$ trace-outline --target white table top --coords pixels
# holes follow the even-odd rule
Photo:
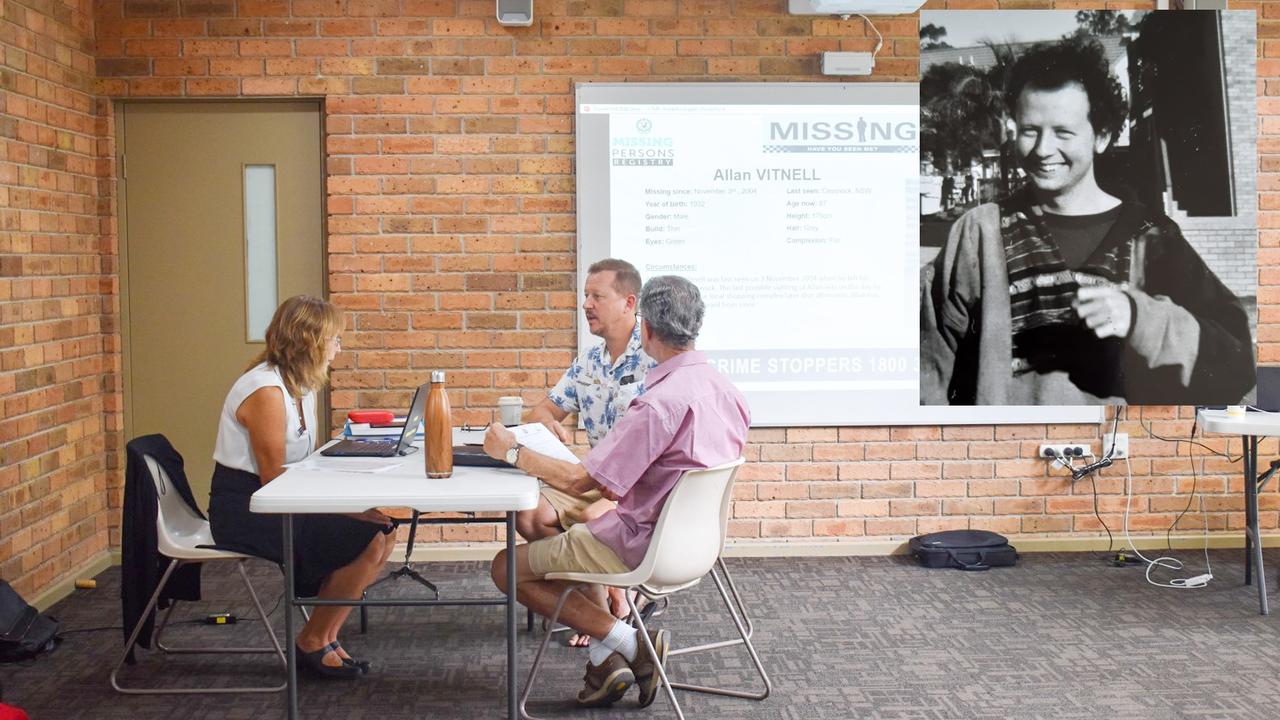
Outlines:
[[[327,459],[314,453],[306,462],[311,467],[292,467],[253,494],[250,506],[251,512],[280,514],[333,513],[361,512],[376,507],[406,507],[425,512],[501,512],[531,509],[537,506],[539,485],[535,478],[513,469],[455,466],[452,477],[445,479],[430,479],[425,476],[422,454],[408,455],[401,467],[381,473],[359,473],[325,469]],[[350,463],[353,458],[339,458],[344,463]],[[367,459],[372,463],[386,460]]]
[[[1196,421],[1205,432],[1214,433],[1253,436],[1280,436],[1280,413],[1272,413],[1248,411],[1242,416],[1229,417],[1225,410],[1202,409],[1198,411]]]

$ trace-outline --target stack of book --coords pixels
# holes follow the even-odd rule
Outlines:
[[[398,417],[391,423],[372,424],[368,423],[354,423],[349,420],[344,424],[343,437],[347,439],[372,439],[399,438],[404,427],[405,417]],[[414,438],[419,439],[423,437],[424,429],[420,423]]]

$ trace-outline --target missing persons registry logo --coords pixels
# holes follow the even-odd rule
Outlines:
[[[615,166],[648,167],[668,167],[674,165],[675,156],[674,139],[668,136],[653,135],[654,123],[650,118],[640,117],[634,123],[634,134],[620,134],[610,139],[610,165]]]

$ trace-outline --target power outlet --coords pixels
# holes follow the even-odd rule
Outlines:
[[[1112,433],[1105,433],[1102,440],[1101,451],[1104,457],[1111,451],[1111,459],[1122,459],[1128,457],[1129,439],[1127,433],[1115,433],[1114,450],[1112,448]]]
[[[1068,459],[1076,458],[1093,457],[1092,453],[1089,446],[1085,444],[1079,444],[1067,443],[1065,444],[1044,444],[1040,445],[1039,452],[1040,457],[1050,459],[1056,457],[1062,457]]]

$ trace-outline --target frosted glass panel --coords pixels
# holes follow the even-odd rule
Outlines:
[[[244,169],[244,203],[246,250],[246,278],[247,338],[249,342],[264,342],[266,329],[278,304],[275,169],[272,165],[247,165]]]

